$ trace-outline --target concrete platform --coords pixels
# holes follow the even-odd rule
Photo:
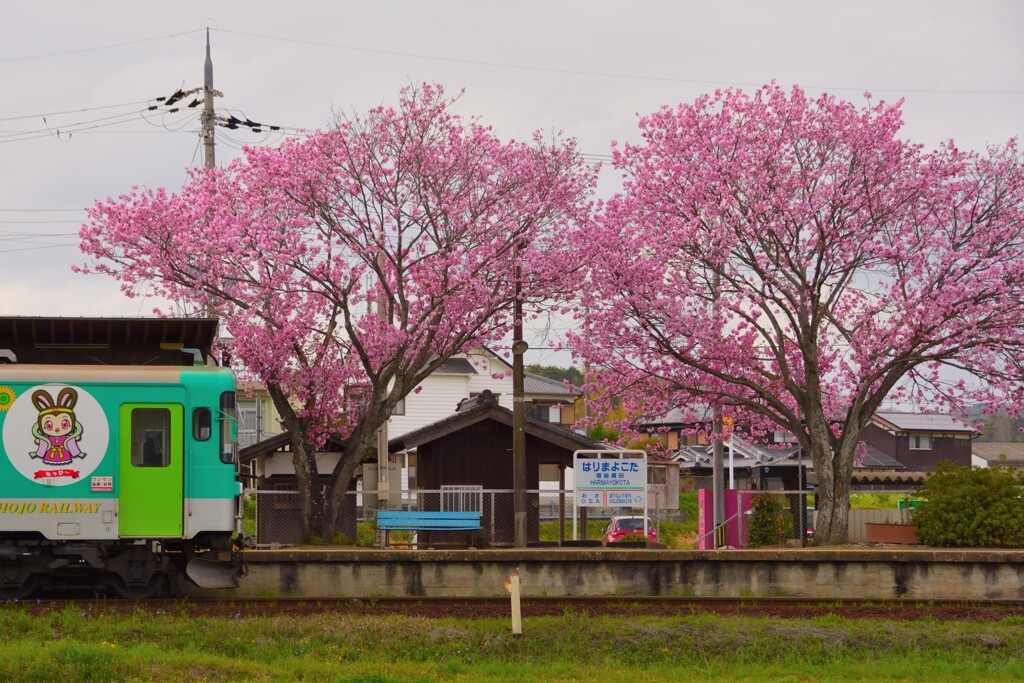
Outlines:
[[[337,597],[499,597],[505,595],[504,582],[514,570],[520,573],[524,596],[694,596],[846,598],[851,599],[943,599],[1024,601],[1024,550],[944,550],[900,547],[767,549],[749,550],[687,551],[639,549],[587,549],[389,550],[328,548],[248,551],[245,556],[250,572],[237,590],[212,592],[195,590],[194,595]]]

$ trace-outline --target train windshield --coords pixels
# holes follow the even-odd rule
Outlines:
[[[220,459],[226,463],[236,463],[236,450],[235,446],[237,425],[236,416],[236,396],[234,392],[222,392],[220,402],[220,432],[221,438]]]

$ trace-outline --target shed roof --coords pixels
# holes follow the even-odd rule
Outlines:
[[[239,462],[244,463],[252,461],[262,456],[266,456],[278,452],[291,452],[291,438],[289,432],[282,432],[239,450]],[[320,452],[337,452],[343,450],[346,441],[336,436],[330,436],[326,444],[317,451]]]
[[[460,404],[459,411],[451,416],[389,440],[389,451],[393,452],[415,448],[485,420],[492,420],[513,427],[513,411],[499,405],[496,398],[489,390],[484,390],[481,394]],[[599,449],[604,446],[580,434],[553,424],[525,417],[524,428],[527,434],[568,450]]]
[[[219,320],[211,318],[125,318],[67,317],[0,317],[0,347],[14,352],[17,363],[135,365],[140,364],[193,365],[193,356],[183,354],[181,349],[196,349],[204,360],[210,354],[217,335]]]

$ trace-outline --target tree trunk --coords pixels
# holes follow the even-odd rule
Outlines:
[[[290,436],[293,464],[297,482],[300,520],[303,538],[317,537],[326,538],[333,534],[329,524],[323,491],[320,485],[315,452],[307,437],[303,421],[297,417],[293,408],[279,385],[275,383],[267,383],[267,390],[282,420],[283,426]]]
[[[844,435],[837,446],[833,447],[831,429],[822,413],[808,418],[808,432],[812,462],[818,480],[816,491],[815,540],[827,545],[845,544],[848,540],[850,502],[849,483],[852,472],[853,452],[856,442],[855,438],[851,439]]]
[[[403,394],[404,378],[395,378],[394,385],[385,397],[375,394],[370,397],[366,414],[346,440],[344,450],[331,475],[327,488],[327,519],[333,530],[341,533],[355,541],[357,537],[357,511],[354,497],[348,493],[350,484],[376,442],[378,428],[388,420],[399,398]],[[387,453],[377,453],[378,467],[387,467]],[[424,358],[422,363],[415,364],[419,367],[426,363]]]
[[[847,543],[850,505],[849,487],[831,466],[820,469],[815,463],[815,470],[818,475],[814,538],[827,546]]]
[[[354,542],[357,538],[357,524],[355,498],[348,493],[350,484],[364,460],[363,455],[367,448],[351,441],[347,444],[331,476],[327,492],[327,517],[333,530],[346,536]]]

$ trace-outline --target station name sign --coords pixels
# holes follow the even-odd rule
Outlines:
[[[583,507],[642,507],[646,504],[647,462],[646,453],[639,451],[579,451],[574,454],[574,486],[577,505]]]

